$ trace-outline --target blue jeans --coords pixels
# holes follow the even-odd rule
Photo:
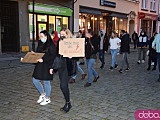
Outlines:
[[[47,81],[43,80],[44,86],[44,88],[41,82],[41,80],[37,79],[36,80],[33,76],[32,82],[33,80],[33,83],[40,94],[45,93],[46,93],[46,97],[49,97],[51,93],[51,85],[49,80],[45,80]]]
[[[116,57],[118,52],[118,49],[111,49],[110,52],[111,50],[112,62],[111,66],[114,67],[115,67],[115,66],[117,63]]]
[[[99,58],[103,66],[105,64],[104,59],[104,52],[105,51],[101,50],[99,52]]]
[[[81,63],[79,61],[75,62],[77,63],[77,70],[82,74],[84,74],[84,72],[80,66],[79,64]],[[76,74],[71,77],[74,79],[76,79],[77,75],[78,74]]]
[[[122,63],[121,68],[123,71],[124,63],[126,63],[128,69],[129,67],[129,65],[127,55],[128,53],[127,52],[123,52],[122,55]]]
[[[95,59],[86,59],[88,72],[88,83],[92,83],[93,79],[93,75],[95,77],[98,77],[98,74],[93,67],[95,63]]]

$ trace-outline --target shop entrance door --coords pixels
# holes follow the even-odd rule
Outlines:
[[[0,26],[1,32],[0,34],[1,38],[1,45],[2,49],[1,47],[2,52],[18,52],[20,51],[20,47],[19,32],[19,15],[18,2],[12,1],[2,1],[0,4],[2,4],[0,8],[0,14],[1,28]]]
[[[47,27],[47,23],[42,22],[38,22],[37,29],[37,40],[39,40],[39,33],[44,30],[48,30]]]

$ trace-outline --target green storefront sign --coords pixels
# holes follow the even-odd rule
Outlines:
[[[34,7],[35,11],[35,13],[41,13],[48,14],[59,15],[68,16],[72,16],[72,10],[70,8],[60,7],[55,6],[51,5],[42,4],[38,3],[35,3]],[[33,4],[34,3],[30,2],[28,8],[29,12],[33,12]]]

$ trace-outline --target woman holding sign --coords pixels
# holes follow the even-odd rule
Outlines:
[[[53,42],[49,33],[45,30],[40,32],[40,41],[38,42],[38,46],[36,52],[41,53],[45,53],[43,57],[42,58],[37,60],[39,62],[37,63],[36,63],[34,71],[32,76],[33,78],[33,83],[39,92],[40,94],[39,99],[36,101],[41,105],[46,105],[51,102],[50,97],[51,90],[51,86],[50,81],[53,80],[53,75],[50,74],[49,71],[51,65],[56,56],[56,48]],[[42,84],[43,81],[44,87]]]
[[[66,102],[64,106],[60,110],[65,112],[69,112],[69,111],[71,108],[72,107],[70,101],[70,94],[69,90],[68,83],[72,75],[74,75],[76,72],[76,60],[75,60],[72,58],[67,58],[60,55],[58,51],[57,55],[59,60],[57,60],[57,62],[52,64],[52,69],[50,69],[50,74],[53,74],[53,69],[58,69],[58,71],[60,82],[60,87],[63,94]],[[62,40],[66,38],[72,38],[72,34],[69,29],[64,28],[64,29],[61,30],[60,34],[60,38],[59,42]],[[59,52],[59,44],[58,44],[57,48]],[[57,68],[57,64],[59,64],[58,66]]]

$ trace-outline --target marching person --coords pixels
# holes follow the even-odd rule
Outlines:
[[[104,56],[105,52],[109,51],[108,50],[108,47],[109,41],[105,31],[102,29],[100,32],[100,37],[99,41],[100,39],[99,44],[99,58],[101,62],[101,64],[100,68],[103,69],[105,64],[105,62],[104,58],[105,60]]]
[[[82,58],[76,58],[77,62],[76,61],[77,67],[77,71],[79,71],[80,72],[82,77],[81,76],[81,80],[84,80],[87,74],[83,72],[85,71],[80,67],[80,59],[84,59]],[[77,72],[76,75],[75,73],[69,81],[70,84],[75,83],[77,75]],[[81,38],[81,35],[79,31],[77,35],[75,32],[75,38]]]
[[[110,48],[112,59],[112,63],[110,68],[108,69],[111,70],[119,68],[118,67],[117,61],[116,58],[117,54],[119,50],[118,48],[119,48],[121,40],[117,37],[117,33],[114,31],[113,30],[111,35],[110,42]]]
[[[45,53],[42,59],[37,59],[38,63],[36,63],[32,77],[33,77],[33,83],[40,94],[39,99],[36,101],[41,105],[46,105],[50,103],[51,102],[50,98],[51,90],[51,86],[50,81],[53,80],[53,74],[52,76],[49,72],[50,66],[52,65],[54,58],[55,60],[56,54],[56,48],[53,42],[49,33],[45,30],[40,32],[40,41],[38,42],[38,46],[36,52],[41,53]],[[44,87],[43,85],[44,83]]]
[[[158,82],[160,82],[160,34],[157,34],[155,37],[155,38],[152,44],[152,48],[156,50],[157,53],[158,63],[159,75]]]
[[[155,33],[157,32],[153,33],[153,35],[150,39],[149,44],[149,53],[148,57],[149,55],[148,62],[148,66],[147,70],[150,70],[151,68],[152,61],[154,64],[154,66],[152,70],[156,70],[157,62],[157,54],[156,50],[152,48],[152,44],[154,40],[157,33]]]
[[[138,49],[138,59],[137,63],[140,64],[141,63],[145,63],[146,54],[147,50],[148,42],[148,35],[147,37],[146,32],[142,31],[141,31],[138,41],[137,45]],[[143,57],[141,60],[141,53],[143,53]]]
[[[85,48],[85,54],[87,66],[88,74],[88,81],[84,86],[84,87],[88,87],[91,86],[92,81],[93,82],[97,82],[98,78],[99,80],[99,76],[98,74],[93,67],[97,58],[97,55],[96,55],[98,51],[98,36],[94,35],[93,34],[93,30],[89,29],[88,30],[86,33]],[[93,77],[94,75],[94,79],[93,81]]]
[[[127,56],[129,52],[130,54],[130,45],[129,47],[130,38],[129,34],[124,31],[126,30],[121,30],[121,40],[120,47],[120,51],[122,54],[122,60],[121,69],[119,71],[121,74],[123,71],[124,64],[125,62],[127,66],[128,67],[124,70],[127,71],[131,68],[129,68],[128,57]]]
[[[134,45],[134,49],[136,49],[138,38],[138,34],[134,31],[133,35],[132,33],[132,38]]]
[[[64,106],[64,108],[63,106],[60,110],[65,112],[69,112],[69,110],[70,110],[72,106],[71,107],[70,96],[69,88],[68,84],[71,77],[73,75],[76,73],[76,61],[72,59],[68,58],[66,58],[60,55],[59,52],[57,54],[57,55],[61,62],[62,61],[59,66],[61,67],[58,68],[58,72],[60,81],[60,87],[65,99],[65,103],[66,102]],[[70,30],[66,28],[63,28],[60,32],[60,39],[59,41],[63,40],[65,38],[72,38],[72,34]],[[53,69],[52,67],[50,70],[50,74],[53,74],[54,66],[53,64]],[[59,45],[58,43],[57,50],[58,51],[59,51]],[[53,63],[53,61],[51,62]]]
[[[55,45],[56,46],[57,46],[59,38],[58,36],[58,32],[56,31],[52,31],[52,33],[51,33],[53,37],[53,41]]]

